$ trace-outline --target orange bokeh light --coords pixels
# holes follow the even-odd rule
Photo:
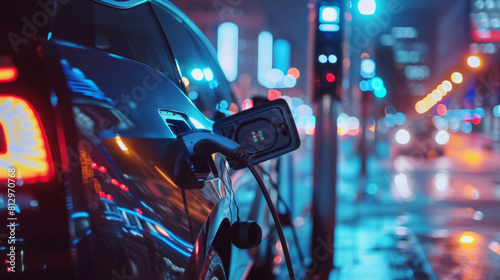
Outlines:
[[[300,76],[300,72],[297,68],[291,67],[293,68],[288,69],[287,74],[291,75],[296,79],[298,79]]]
[[[465,244],[471,244],[476,242],[477,238],[476,238],[474,233],[464,233],[460,238],[460,243]]]
[[[0,82],[9,82],[13,81],[17,79],[18,73],[17,68],[12,66],[3,66],[5,67],[0,67]]]

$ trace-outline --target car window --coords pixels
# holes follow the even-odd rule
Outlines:
[[[177,64],[185,86],[187,95],[204,115],[211,119],[216,119],[220,116],[225,116],[219,112],[229,111],[229,107],[235,102],[229,85],[222,71],[206,45],[199,39],[197,34],[180,18],[163,6],[157,5],[153,3],[153,8],[157,15],[161,26],[165,34]],[[231,111],[237,111],[237,106],[235,103]]]
[[[155,20],[155,16],[147,4],[143,4],[130,9],[117,9],[101,4],[95,4],[94,10],[95,26],[95,47],[125,57],[142,62],[154,68],[163,73],[175,83],[178,79],[173,58],[169,54],[169,50],[161,31]]]

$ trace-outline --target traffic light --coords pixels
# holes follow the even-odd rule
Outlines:
[[[338,6],[321,6],[319,9],[319,30],[325,32],[335,32],[339,31],[340,27],[339,25],[340,19],[340,10]]]
[[[342,80],[342,60],[343,56],[341,47],[343,38],[343,14],[344,8],[341,1],[336,0],[317,1],[316,10],[317,14],[315,44],[315,61],[316,89],[314,99],[324,95],[330,95],[340,99],[341,84]]]

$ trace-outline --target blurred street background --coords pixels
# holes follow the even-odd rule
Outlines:
[[[500,55],[500,0],[344,0],[336,1],[274,0],[175,0],[175,4],[197,24],[214,46],[220,64],[240,103],[228,107],[244,109],[251,108],[255,97],[288,100],[302,139],[300,150],[281,158],[279,192],[290,208],[300,247],[305,259],[301,261],[289,226],[285,228],[297,275],[304,278],[308,269],[322,261],[324,253],[319,254],[311,223],[316,218],[314,193],[330,188],[336,193],[322,202],[336,207],[330,223],[335,232],[333,258],[335,269],[330,273],[330,279],[500,279]],[[284,260],[277,253],[275,274],[286,279]],[[232,267],[234,280],[246,273]],[[326,235],[322,245],[334,239]],[[325,185],[326,175],[334,179]],[[331,151],[319,147],[330,147]]]

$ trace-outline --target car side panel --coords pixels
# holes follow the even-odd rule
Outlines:
[[[186,168],[186,163],[175,141],[175,136],[160,115],[159,110],[169,110],[182,112],[207,128],[211,128],[211,124],[170,80],[149,66],[101,51],[58,41],[57,46],[69,88],[72,92],[72,108],[78,132],[78,144],[75,151],[79,157],[80,165],[72,174],[81,178],[81,184],[72,186],[73,209],[71,217],[75,232],[74,241],[81,279],[109,279],[122,275],[143,279],[184,278],[189,260],[195,252],[197,259],[203,259],[206,249],[211,243],[220,223],[225,219],[232,220],[233,213],[228,209],[212,211],[219,201],[228,195],[227,171],[221,169],[219,178],[205,181],[202,190],[183,190],[175,182],[175,176],[182,176],[182,168]],[[234,203],[226,199],[222,205],[234,208]]]

